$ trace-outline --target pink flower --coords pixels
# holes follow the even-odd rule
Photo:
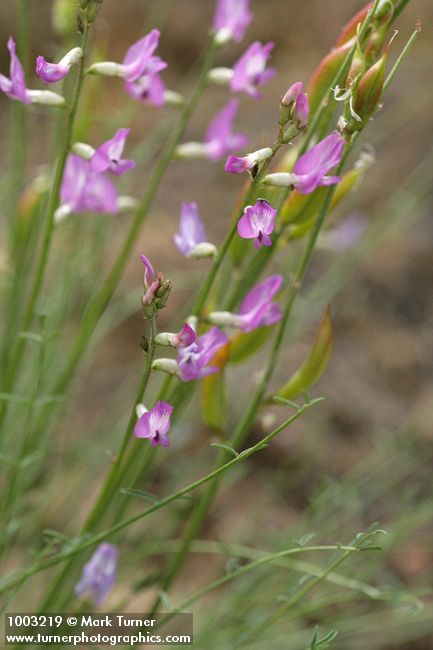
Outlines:
[[[69,154],[67,161],[61,189],[61,199],[63,204],[67,205],[71,212],[78,213],[88,211],[99,213],[108,213],[113,214],[117,212],[118,208],[118,196],[116,188],[108,177],[103,174],[98,174],[91,170],[90,162],[74,154]]]
[[[204,226],[200,218],[197,203],[193,202],[189,203],[184,202],[181,207],[179,227],[179,232],[174,235],[174,241],[177,248],[182,255],[189,257],[198,244],[206,242],[206,236]]]
[[[97,148],[90,161],[90,167],[93,172],[99,173],[109,170],[116,175],[120,175],[129,170],[135,168],[135,161],[121,158],[126,139],[130,131],[130,128],[123,128],[118,130],[113,138],[107,141]]]
[[[245,297],[240,306],[237,325],[245,332],[252,331],[258,327],[273,324],[281,319],[281,312],[278,303],[272,301],[274,296],[280,289],[284,278],[280,275],[272,275],[267,278],[254,287]]]
[[[160,34],[159,30],[153,29],[152,31],[129,48],[123,61],[122,68],[122,76],[125,81],[125,88],[129,95],[137,100],[147,101],[157,106],[162,106],[164,103],[164,95],[165,85],[158,73],[167,68],[167,63],[162,60],[159,56],[154,56],[154,52],[158,46]]]
[[[134,435],[138,438],[145,438],[149,439],[151,446],[155,446],[159,445],[165,447],[169,446],[170,442],[167,436],[170,429],[170,418],[173,411],[173,406],[164,401],[158,401],[154,407],[149,411],[145,411],[138,419],[134,429]]]
[[[56,64],[47,62],[43,56],[38,56],[36,60],[36,73],[44,83],[53,83],[62,80],[69,72],[72,66],[82,57],[83,53],[81,48],[77,47],[71,50]]]
[[[295,165],[293,170],[294,180],[293,184],[298,191],[304,194],[312,193],[319,186],[335,184],[339,182],[340,178],[336,176],[327,176],[328,172],[340,162],[342,155],[345,142],[344,138],[336,133],[332,133],[317,144],[299,158]]]
[[[191,326],[185,323],[181,330],[178,334],[174,335],[172,343],[173,347],[179,348],[185,348],[190,346],[194,343],[196,339],[196,335],[194,331]]]
[[[85,565],[80,579],[75,588],[75,592],[78,597],[90,597],[96,605],[101,605],[114,584],[116,580],[117,572],[118,551],[117,547],[111,544],[104,542],[97,547],[90,559]]]
[[[195,342],[190,346],[179,350],[177,358],[178,368],[177,373],[182,381],[190,381],[202,378],[218,371],[218,367],[208,365],[218,350],[228,342],[228,337],[216,327],[211,327],[208,332],[197,338]]]
[[[232,155],[228,157],[225,166],[225,171],[232,173],[242,173],[247,171],[251,171],[262,162],[271,157],[273,153],[271,148],[264,148],[248,154],[242,157],[238,157]]]
[[[249,0],[218,0],[215,12],[213,26],[215,31],[221,33],[224,29],[224,35],[227,34],[228,38],[238,42],[242,39],[247,28],[252,19],[252,16],[249,10]]]
[[[272,68],[266,69],[266,65],[272,51],[274,44],[270,42],[263,45],[258,41],[254,41],[247,49],[233,67],[233,75],[230,82],[230,87],[233,92],[244,92],[252,97],[259,99],[261,96],[257,89],[257,87],[265,83],[276,75],[276,70]]]
[[[247,239],[254,238],[254,245],[256,249],[262,246],[271,246],[272,242],[269,236],[274,231],[274,222],[277,212],[265,199],[258,199],[254,205],[246,207],[243,215],[240,219],[237,226],[238,233],[242,238]]]
[[[213,160],[217,160],[237,149],[247,146],[248,138],[243,134],[232,133],[232,126],[238,110],[239,104],[238,100],[232,98],[215,117],[210,124],[205,134],[206,150],[207,156]]]
[[[10,77],[8,78],[1,74],[0,75],[0,90],[6,94],[9,97],[27,104],[31,103],[31,100],[28,94],[25,83],[24,71],[20,61],[16,53],[16,45],[12,36],[10,35],[7,46],[11,57],[10,68]]]

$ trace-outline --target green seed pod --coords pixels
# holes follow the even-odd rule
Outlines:
[[[353,109],[360,120],[353,119],[349,121],[348,130],[350,132],[362,129],[373,114],[377,106],[382,93],[385,76],[385,67],[387,55],[386,52],[374,65],[370,67],[360,80],[355,93],[353,104]]]
[[[332,327],[329,306],[327,306],[317,332],[312,346],[305,361],[289,379],[287,383],[278,390],[277,395],[286,399],[291,399],[295,398],[304,391],[309,389],[320,378],[327,366],[331,355],[333,338]]]

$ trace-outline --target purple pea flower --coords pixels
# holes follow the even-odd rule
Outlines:
[[[160,34],[159,30],[153,29],[152,31],[129,48],[123,61],[123,77],[125,81],[125,89],[130,96],[137,100],[147,101],[157,106],[162,106],[164,103],[164,95],[165,85],[158,73],[167,68],[167,63],[162,60],[159,56],[154,56],[154,52],[158,46]]]
[[[117,212],[118,208],[118,194],[116,189],[111,181],[106,175],[97,173],[91,170],[90,162],[74,154],[69,154],[67,161],[61,189],[61,200],[68,213],[71,212],[79,213],[88,211],[113,214]]]
[[[188,347],[194,343],[196,339],[196,335],[194,329],[187,323],[185,323],[182,328],[179,332],[175,334],[170,332],[162,332],[156,335],[155,341],[158,345],[171,346],[178,349]]]
[[[242,148],[247,145],[248,139],[244,134],[238,134],[232,133],[232,126],[238,110],[239,104],[238,100],[232,98],[215,117],[210,124],[205,134],[206,152],[208,157],[212,160],[217,160],[237,149]]]
[[[332,133],[317,144],[299,158],[294,167],[293,173],[287,173],[283,172],[268,174],[263,180],[264,184],[281,187],[293,187],[303,194],[308,194],[314,191],[317,187],[335,184],[340,181],[340,177],[336,176],[327,176],[328,172],[340,162],[342,157],[345,141],[343,137],[336,133]]]
[[[247,49],[233,67],[233,75],[230,81],[230,87],[233,92],[244,92],[250,96],[259,99],[261,96],[257,89],[257,87],[265,83],[276,75],[276,70],[272,68],[266,69],[266,65],[275,44],[269,42],[263,45],[260,41],[254,41]]]
[[[115,582],[117,573],[118,549],[114,545],[104,542],[97,547],[90,559],[85,565],[80,579],[75,588],[75,592],[78,597],[90,597],[97,606],[101,605]]]
[[[281,312],[278,302],[272,302],[274,296],[281,289],[283,278],[281,275],[272,275],[254,287],[245,297],[242,302],[238,314],[233,314],[230,312],[213,312],[209,314],[209,320],[213,323],[226,326],[239,328],[247,333],[259,327],[271,325],[277,322],[281,319]]]
[[[303,82],[296,82],[289,87],[281,101],[282,106],[287,107],[290,111],[291,118],[299,129],[303,128],[307,125],[309,116],[309,102],[306,94],[302,92],[303,86]]]
[[[228,337],[216,327],[211,327],[209,331],[196,339],[195,343],[188,347],[180,350],[177,357],[178,368],[177,373],[180,379],[186,382],[202,378],[218,371],[219,367],[208,365],[218,350],[228,342]]]
[[[336,133],[332,133],[317,144],[299,158],[294,167],[293,171],[295,178],[294,185],[299,192],[306,194],[313,192],[319,186],[330,185],[338,183],[341,177],[335,176],[327,176],[328,172],[340,162],[342,155],[345,142],[344,138]]]
[[[197,245],[206,241],[206,236],[204,227],[199,214],[197,203],[193,202],[182,202],[179,223],[179,232],[174,235],[174,241],[177,248],[181,254],[188,257]]]
[[[254,247],[258,248],[262,246],[271,246],[272,242],[270,236],[274,229],[274,222],[277,211],[264,199],[258,199],[254,205],[246,207],[243,214],[238,223],[237,228],[239,236],[245,239],[249,239],[254,238]]]
[[[24,72],[22,65],[16,53],[16,45],[12,36],[10,36],[7,45],[11,57],[10,68],[10,77],[8,78],[0,73],[0,90],[6,94],[9,97],[27,104],[31,103],[31,99],[26,88]]]
[[[82,57],[83,53],[82,49],[78,47],[71,49],[57,64],[47,62],[43,56],[38,56],[36,60],[36,73],[44,83],[51,83],[59,81],[66,77],[73,65]]]
[[[173,406],[164,401],[158,401],[154,407],[149,411],[142,411],[144,407],[141,406],[141,414],[138,419],[134,429],[134,435],[138,438],[148,438],[151,446],[155,446],[159,445],[165,447],[169,446],[170,442],[167,436],[170,429],[170,418],[173,411]]]
[[[245,332],[249,332],[261,326],[271,325],[277,322],[281,319],[281,311],[278,303],[272,301],[273,298],[280,289],[284,278],[280,275],[272,275],[267,278],[254,287],[245,297],[241,303],[238,316],[238,326]]]
[[[252,16],[249,10],[249,0],[218,0],[214,16],[213,26],[217,35],[217,39],[222,43],[231,40],[238,42],[242,39],[246,30],[252,19]]]
[[[90,167],[93,172],[100,173],[109,170],[116,175],[120,175],[129,170],[135,168],[135,161],[121,158],[125,144],[126,139],[130,131],[130,128],[122,128],[118,130],[113,138],[105,142],[99,147],[95,151],[90,161]]]
[[[225,166],[225,171],[232,173],[240,173],[252,171],[255,166],[271,157],[273,153],[271,148],[264,148],[241,157],[234,156],[232,155],[228,157]]]

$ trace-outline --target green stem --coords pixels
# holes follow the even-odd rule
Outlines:
[[[85,60],[88,44],[89,26],[86,22],[82,38],[81,47],[83,51],[83,56],[80,61],[78,75],[65,127],[63,143],[57,163],[52,186],[42,238],[41,250],[28,301],[23,317],[21,330],[26,331],[30,329],[34,319],[45,277],[50,250],[55,227],[54,215],[59,203],[60,193],[67,157],[71,148],[74,124],[83,82]],[[3,386],[3,390],[8,391],[12,388],[23,358],[26,343],[24,338],[20,337],[17,341]],[[0,408],[0,425],[6,413],[5,402]]]
[[[67,364],[53,388],[54,394],[61,394],[65,391],[71,380],[95,329],[105,309],[112,297],[122,276],[143,223],[149,212],[163,176],[185,131],[190,119],[207,84],[207,74],[213,63],[217,47],[212,39],[198,80],[190,98],[184,107],[178,122],[151,176],[145,192],[121,249],[116,258],[112,267],[99,292],[95,295],[87,312],[84,316],[80,329],[72,345]]]
[[[206,302],[208,298],[217,274],[222,264],[229,249],[231,243],[237,231],[237,224],[243,213],[246,206],[250,204],[254,199],[256,191],[268,168],[276,153],[282,145],[278,138],[272,148],[272,153],[270,157],[264,161],[260,169],[250,184],[247,192],[240,206],[236,212],[229,230],[223,242],[219,248],[218,252],[211,269],[206,278],[200,291],[199,295],[192,311],[192,315],[201,316]]]
[[[93,546],[155,512],[178,500],[214,479],[221,474],[242,462],[265,447],[282,431],[322,400],[316,399],[301,406],[288,418],[273,431],[253,446],[245,450],[234,458],[203,477],[168,496],[162,499],[146,510],[123,520],[100,532],[89,536],[57,554],[53,556],[40,560],[30,567],[13,573],[2,579],[0,586],[0,595],[10,590],[21,586],[32,576],[44,570],[57,565],[70,558]]]
[[[127,448],[131,440],[134,427],[137,419],[135,406],[143,401],[145,393],[151,373],[155,350],[155,338],[157,334],[156,322],[157,312],[155,305],[153,305],[153,312],[150,319],[150,330],[149,345],[145,360],[144,370],[135,399],[132,406],[127,426],[122,441],[121,447],[100,491],[95,503],[86,520],[79,536],[84,535],[95,529],[105,513],[108,506],[116,493],[124,473],[122,467]],[[63,590],[62,598],[66,598],[68,590],[66,584],[67,577],[74,565],[73,557],[63,568],[53,585],[43,608],[49,608],[51,602],[57,602],[60,598],[58,591]]]

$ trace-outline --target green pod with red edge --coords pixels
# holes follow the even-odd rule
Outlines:
[[[273,330],[273,326],[262,326],[264,327],[259,327],[250,332],[239,332],[230,339],[230,344],[228,354],[228,363],[241,363],[253,355],[265,344]]]
[[[333,337],[332,325],[329,306],[327,306],[318,329],[312,346],[306,358],[303,363],[298,369],[278,391],[275,395],[287,399],[294,399],[304,391],[308,390],[321,377],[329,362],[332,353]]]
[[[201,406],[203,419],[207,427],[220,433],[226,430],[228,408],[227,407],[227,390],[225,374],[225,368],[228,358],[229,343],[218,350],[211,362],[210,365],[219,367],[218,371],[203,378],[201,385]]]
[[[341,30],[340,34],[336,42],[335,47],[339,47],[356,36],[359,23],[363,23],[369,11],[373,4],[372,2],[369,2],[354,15],[344,26]]]
[[[368,69],[361,79],[357,87],[353,104],[353,108],[356,113],[361,119],[361,122],[353,119],[348,128],[352,131],[362,129],[373,114],[377,106],[382,93],[385,77],[385,65],[387,56],[386,52],[375,64]]]
[[[314,115],[320,104],[324,98],[341,66],[343,62],[354,43],[356,39],[352,39],[340,46],[331,50],[321,61],[314,72],[308,84],[307,91],[310,110],[310,115]]]

